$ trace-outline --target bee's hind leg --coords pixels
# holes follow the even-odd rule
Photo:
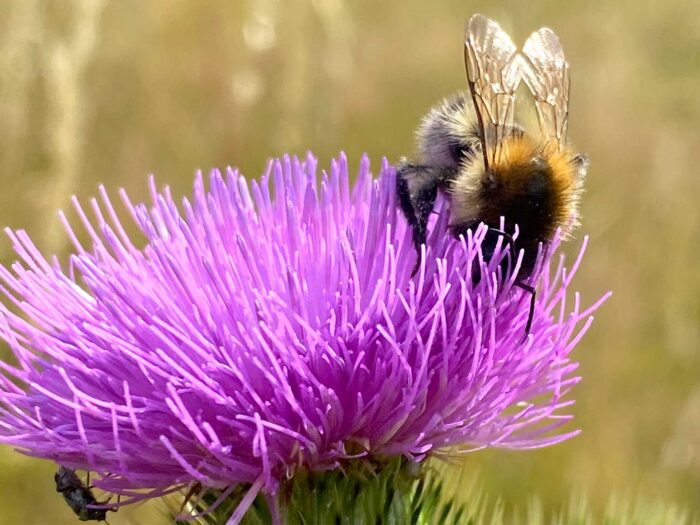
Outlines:
[[[536,289],[532,286],[525,283],[523,279],[519,277],[513,284],[525,292],[530,294],[530,302],[528,316],[523,341],[526,339],[530,332],[534,318],[534,313],[536,302]],[[497,228],[489,227],[489,232],[503,237],[505,240],[507,248],[509,251],[509,257],[516,261],[517,257],[515,243],[513,237],[508,233]],[[526,275],[529,275],[531,270],[525,269]]]
[[[530,302],[527,322],[523,339],[523,341],[527,339],[531,329],[534,317],[534,313],[536,302],[536,291],[534,287],[525,283],[519,280],[513,284],[526,292],[530,294]]]
[[[435,168],[423,165],[413,164],[403,161],[397,166],[396,191],[402,211],[412,229],[413,241],[417,254],[417,261],[411,275],[414,276],[420,266],[421,258],[421,247],[426,242],[428,218],[433,209],[437,195],[440,178]]]

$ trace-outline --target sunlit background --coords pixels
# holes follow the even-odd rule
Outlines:
[[[0,224],[27,230],[43,250],[66,256],[69,248],[55,211],[70,208],[71,194],[87,202],[102,182],[111,193],[124,186],[134,202],[148,199],[146,177],[152,172],[177,195],[189,194],[195,169],[237,165],[250,177],[259,176],[269,156],[314,150],[322,166],[343,149],[356,167],[361,153],[368,152],[376,167],[383,155],[393,160],[413,150],[413,131],[421,115],[439,98],[465,86],[461,41],[466,18],[478,11],[499,20],[518,43],[542,24],[553,27],[560,36],[572,67],[571,138],[591,159],[580,234],[591,235],[590,249],[575,283],[588,303],[610,288],[615,295],[598,313],[595,325],[576,351],[584,380],[576,389],[575,423],[584,433],[561,446],[526,452],[490,451],[471,454],[460,465],[466,479],[478,478],[486,494],[502,498],[507,509],[524,508],[533,496],[552,509],[566,506],[572,494],[583,494],[598,512],[614,497],[672,504],[700,514],[700,44],[700,6],[693,2],[661,1],[490,2],[397,0],[391,2],[327,0],[304,1],[259,0],[206,2],[184,1],[66,1],[4,0],[0,5]],[[0,452],[0,523],[65,524],[78,522],[55,489],[51,463],[26,458],[4,447]],[[165,508],[155,503],[109,515],[110,524],[159,523]],[[12,262],[10,241],[0,242],[2,261]]]

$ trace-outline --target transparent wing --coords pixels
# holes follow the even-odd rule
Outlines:
[[[569,68],[560,41],[554,32],[548,28],[541,28],[530,36],[523,47],[523,57],[521,66],[522,78],[534,96],[541,130],[545,137],[557,140],[560,146],[565,143],[568,123],[568,106],[570,85]]]
[[[513,129],[514,121],[514,106],[515,94],[521,78],[520,71],[521,58],[512,40],[496,22],[480,14],[475,14],[468,22],[465,39],[465,60],[470,89],[481,130],[485,163],[486,167],[500,155],[500,144],[505,135]]]

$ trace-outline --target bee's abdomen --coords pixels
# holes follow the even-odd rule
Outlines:
[[[504,271],[509,265],[511,270],[521,249],[524,253],[519,275],[526,279],[532,272],[537,257],[539,244],[548,242],[556,232],[559,201],[551,170],[545,160],[530,157],[525,163],[513,163],[504,168],[484,173],[479,184],[475,185],[474,190],[477,194],[472,201],[475,205],[474,215],[462,217],[467,221],[456,221],[451,229],[455,235],[463,234],[468,228],[473,230],[482,222],[490,228],[482,244],[482,251],[485,259],[490,261],[500,237],[508,236],[502,240],[503,246],[510,246],[509,255],[500,265]]]
[[[511,229],[517,225],[521,231],[521,238],[529,240],[548,238],[552,235],[556,225],[553,219],[556,215],[557,199],[549,174],[542,171],[532,173],[522,186],[514,189],[510,195],[506,195],[507,202],[503,209],[502,213],[506,218],[507,223],[511,223]]]
[[[505,217],[505,231],[514,235],[516,224],[518,228],[518,237],[521,243],[539,242],[549,240],[558,226],[558,218],[561,214],[561,201],[552,170],[548,163],[540,157],[535,156],[520,162],[515,162],[486,173],[482,179],[480,201],[481,215],[480,220],[495,228],[500,227],[501,217]]]

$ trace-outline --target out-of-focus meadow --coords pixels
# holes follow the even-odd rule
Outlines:
[[[280,0],[140,2],[4,0],[0,22],[0,224],[26,229],[42,249],[66,256],[69,249],[55,210],[69,208],[72,193],[86,201],[102,182],[112,194],[124,186],[134,202],[147,199],[147,174],[153,173],[177,195],[189,194],[194,169],[237,165],[249,176],[258,176],[270,156],[314,150],[322,166],[343,149],[355,167],[363,151],[377,164],[383,155],[393,160],[413,150],[413,130],[424,111],[439,98],[465,86],[461,39],[466,18],[478,11],[499,20],[518,42],[543,24],[559,33],[573,69],[570,136],[592,158],[579,236],[590,234],[591,245],[576,282],[586,303],[612,288],[615,296],[598,312],[595,324],[575,353],[584,381],[574,390],[576,421],[583,434],[561,445],[527,452],[489,451],[472,453],[461,462],[466,480],[477,476],[486,494],[502,497],[507,508],[522,508],[536,495],[549,509],[567,505],[571,494],[585,494],[594,509],[602,510],[611,497],[675,503],[695,514],[700,512],[700,194],[700,7],[692,2],[672,1],[487,2],[402,0],[393,2],[326,0],[284,2]],[[23,457],[6,448],[0,450],[0,523],[76,523],[75,518],[54,490],[52,464]],[[156,523],[164,508],[153,504],[109,515],[110,523]],[[1,242],[0,254],[5,264],[12,261],[10,241]]]

